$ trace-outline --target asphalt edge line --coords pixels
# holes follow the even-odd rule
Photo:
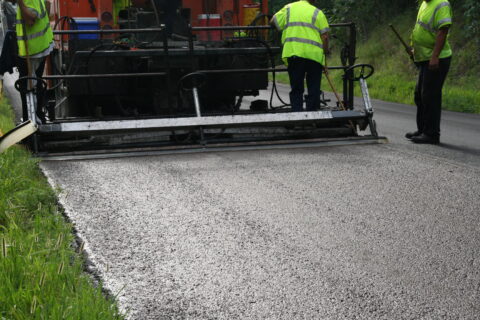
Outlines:
[[[43,168],[41,161],[38,166],[45,177],[48,183],[53,190],[57,190],[56,194],[57,202],[57,206],[61,209],[61,213],[64,218],[71,226],[74,239],[73,245],[78,249],[83,243],[83,250],[82,254],[84,262],[83,271],[86,274],[92,279],[94,285],[97,286],[101,284],[102,293],[108,298],[113,300],[118,308],[119,313],[128,319],[129,309],[123,306],[119,298],[126,287],[123,287],[119,292],[115,293],[106,285],[107,283],[102,275],[104,273],[96,266],[98,265],[95,258],[95,254],[91,251],[90,246],[82,232],[78,230],[74,221],[69,213],[73,211],[73,209],[67,205],[66,198],[68,197],[68,193],[61,190],[60,186],[55,183],[54,180],[45,168]]]

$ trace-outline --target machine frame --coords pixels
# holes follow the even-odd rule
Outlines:
[[[166,33],[164,25],[155,28],[100,30],[55,30],[54,34],[60,41],[62,50],[64,38],[75,37],[82,34],[97,34],[100,38],[128,34],[160,34],[160,47],[155,48],[128,50],[94,50],[95,57],[105,59],[145,57],[152,60],[159,59],[163,62],[162,70],[153,72],[64,74],[54,71],[38,80],[55,89],[55,95],[50,106],[50,122],[37,124],[38,130],[33,141],[35,152],[41,156],[60,156],[71,154],[95,155],[157,150],[201,150],[224,148],[229,145],[237,148],[282,145],[302,145],[348,141],[352,143],[384,143],[386,139],[378,135],[373,117],[373,109],[368,92],[366,80],[373,72],[373,67],[366,65],[356,65],[356,29],[354,23],[331,24],[332,29],[344,29],[349,36],[344,48],[341,66],[329,66],[328,70],[343,70],[343,111],[339,104],[317,111],[291,112],[287,109],[263,108],[256,110],[241,108],[237,110],[206,112],[202,103],[202,87],[205,83],[205,77],[212,75],[244,76],[273,74],[287,72],[287,68],[277,68],[274,63],[270,66],[264,64],[258,67],[236,68],[231,69],[201,68],[198,62],[199,57],[219,57],[223,55],[264,55],[267,61],[278,59],[282,47],[273,43],[264,46],[229,48],[214,46],[199,47],[195,35],[201,32],[240,32],[262,34],[274,30],[269,25],[197,27],[188,25],[188,36],[182,38],[178,47]],[[68,102],[68,81],[88,81],[89,85],[92,80],[133,79],[166,79],[166,93],[181,91],[190,95],[189,101],[193,107],[189,114],[161,114],[146,116],[81,117],[63,116],[61,110]],[[60,51],[56,57],[61,65],[68,55],[71,65],[78,59],[92,57],[92,50]],[[354,84],[359,81],[365,106],[360,110],[354,110]],[[259,91],[257,87],[252,90],[245,90],[235,98],[241,101],[243,94],[254,95]],[[183,73],[175,88],[172,80],[180,67]],[[168,93],[167,110],[175,110],[175,103]],[[248,37],[233,37],[230,41],[248,41]],[[188,67],[176,65],[177,58],[187,62]],[[369,127],[370,134],[359,135],[359,131],[363,131]],[[360,76],[355,76],[355,69],[361,69]],[[372,68],[368,75],[364,73],[365,68]]]

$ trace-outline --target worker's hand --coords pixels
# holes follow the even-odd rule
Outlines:
[[[431,57],[430,61],[429,62],[429,70],[438,70],[439,68],[439,58],[437,57]]]

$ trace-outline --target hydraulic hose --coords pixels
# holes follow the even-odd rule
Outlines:
[[[267,50],[270,59],[270,63],[273,70],[272,73],[272,86],[270,98],[269,102],[269,106],[271,110],[275,110],[284,108],[290,106],[290,104],[284,101],[279,94],[278,89],[276,83],[276,72],[275,57],[271,49],[271,47],[266,41],[259,39],[258,34],[258,30],[255,37],[248,40],[256,41],[263,45]],[[266,14],[260,13],[255,18],[248,26],[256,26],[258,21],[266,18],[270,20],[272,16]],[[273,98],[275,94],[277,98],[283,105],[277,106],[273,106]],[[255,32],[253,29],[251,33]]]
[[[267,50],[268,55],[270,60],[271,66],[273,70],[272,73],[272,86],[269,104],[270,109],[273,110],[281,109],[290,106],[290,104],[285,102],[281,97],[278,91],[278,89],[276,83],[276,72],[275,57],[271,49],[271,46],[265,41],[260,39],[252,38],[253,39],[248,39],[248,40],[257,42],[263,45]],[[273,106],[273,98],[275,94],[277,98],[282,104],[283,105],[277,106]]]

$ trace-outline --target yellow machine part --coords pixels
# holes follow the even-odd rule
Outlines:
[[[245,5],[243,8],[243,25],[247,26],[251,24],[259,13],[261,12],[260,5]]]
[[[262,18],[258,17],[262,12],[261,13],[261,8],[259,4],[253,4],[251,5],[244,5],[243,8],[243,25],[247,26],[251,25],[260,26],[264,25],[268,25],[269,23],[267,16],[263,15],[263,17]],[[269,35],[267,30],[259,32],[263,35],[264,39],[268,40]]]
[[[119,23],[118,22],[118,17],[119,11],[124,9],[130,5],[130,0],[113,0],[114,21],[115,24]]]

